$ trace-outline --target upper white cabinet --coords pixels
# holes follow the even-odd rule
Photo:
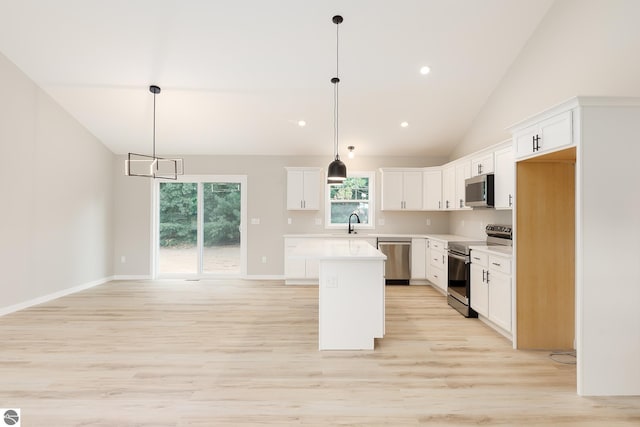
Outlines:
[[[382,210],[409,210],[418,211],[423,209],[423,176],[422,169],[381,169],[382,181]]]
[[[469,160],[463,160],[456,162],[455,170],[455,198],[453,208],[458,210],[465,209],[472,209],[469,207],[465,207],[465,180],[471,177],[471,164]]]
[[[554,115],[522,128],[514,128],[513,133],[514,143],[516,151],[516,158],[519,159],[540,154],[545,153],[574,144],[573,133],[573,111],[569,110]]]
[[[443,209],[447,210],[451,210],[455,208],[456,190],[456,169],[455,164],[452,163],[445,166],[442,171],[442,203]]]
[[[320,168],[305,168],[287,167],[287,210],[319,210],[321,197],[321,180],[322,176]]]
[[[426,168],[423,172],[423,209],[431,211],[443,209],[442,202],[442,192],[443,188],[442,183],[442,169],[438,167],[439,168]]]
[[[512,144],[495,152],[494,188],[494,201],[496,209],[509,209],[513,208],[515,183],[514,175],[515,169],[513,150]]]
[[[493,173],[494,171],[494,153],[492,152],[482,154],[471,159],[471,176],[475,177],[476,176],[484,174]]]
[[[449,163],[442,168],[442,208],[446,210],[452,210],[471,209],[465,207],[465,180],[471,177],[471,164],[470,159],[467,158]]]

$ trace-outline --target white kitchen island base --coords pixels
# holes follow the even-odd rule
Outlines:
[[[319,259],[319,350],[374,350],[374,338],[383,338],[385,331],[385,293],[384,262],[387,257],[366,241],[352,239],[314,239],[315,241],[301,244],[290,256],[298,258]]]
[[[383,338],[385,331],[385,302],[384,261],[330,260],[320,260],[319,294],[319,350],[372,350],[374,346],[374,338]]]

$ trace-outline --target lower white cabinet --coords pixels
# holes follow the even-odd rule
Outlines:
[[[284,262],[285,284],[317,284],[319,279],[319,261],[316,259],[292,258],[288,256],[294,251],[296,246],[302,242],[305,238],[285,238],[285,260]]]
[[[288,257],[295,249],[301,243],[310,239],[327,238],[342,238],[347,239],[349,235],[345,232],[344,237],[329,236],[307,237],[284,237],[284,268],[285,284],[300,285],[317,285],[319,282],[319,259],[306,259],[302,257]],[[376,247],[377,241],[376,237],[358,237],[357,240],[368,242],[371,246]]]
[[[411,241],[411,279],[423,280],[427,278],[426,268],[427,264],[426,251],[426,238],[413,238]]]
[[[427,244],[427,251],[429,258],[429,264],[427,274],[427,278],[436,288],[445,294],[447,291],[448,265],[446,249],[446,242],[440,241],[441,240],[428,239]]]
[[[472,249],[471,254],[471,307],[480,315],[509,334],[512,332],[512,291],[511,258],[507,256],[500,256],[490,253]]]

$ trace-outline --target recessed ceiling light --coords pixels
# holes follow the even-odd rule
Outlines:
[[[430,67],[426,66],[424,66],[420,68],[420,72],[422,75],[426,75],[430,73]]]
[[[306,125],[306,121],[302,120],[299,120],[298,122],[298,126],[301,127],[305,127]]]
[[[404,128],[408,127],[409,125],[410,124],[406,121],[404,121],[400,123],[400,126]]]

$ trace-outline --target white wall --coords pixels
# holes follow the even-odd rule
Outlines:
[[[113,199],[113,180],[112,167],[114,156],[103,145],[10,62],[0,54],[0,179],[3,191],[0,214],[0,269],[2,276],[0,283],[0,312],[11,311],[11,307],[39,298],[106,279],[112,274],[113,223],[112,219]]]
[[[331,161],[330,157],[276,156],[185,156],[185,173],[195,175],[217,174],[238,175],[248,175],[248,218],[260,218],[260,225],[248,224],[248,253],[247,272],[249,276],[282,276],[284,272],[284,246],[283,235],[299,233],[328,233],[336,231],[324,229],[324,208],[316,212],[286,211],[286,166],[302,166],[326,168]],[[116,276],[149,276],[151,272],[150,222],[151,214],[151,186],[148,179],[123,176],[124,156],[119,156],[114,169],[117,175],[115,182],[117,198],[115,204],[115,224],[114,268]],[[372,233],[448,233],[448,214],[443,212],[381,212],[379,198],[376,202],[376,224],[380,218],[385,218],[385,225],[365,232]],[[438,165],[446,162],[443,158],[357,157],[346,162],[349,170],[357,171],[376,171],[376,194],[380,195],[380,167],[417,167]],[[322,219],[322,225],[315,225],[316,218]],[[262,256],[267,256],[267,263],[262,263]],[[431,226],[425,225],[428,217],[431,221]],[[288,217],[293,220],[290,226],[287,221]],[[120,263],[123,255],[127,263]]]
[[[640,0],[557,0],[477,117],[461,143],[452,153],[451,158],[456,158],[510,137],[506,127],[576,95],[640,96],[640,26],[637,21],[640,16]]]
[[[483,108],[451,157],[455,158],[509,137],[507,127],[576,95],[629,96],[640,97],[640,27],[637,23],[640,12],[640,2],[636,0],[557,0]],[[589,258],[590,278],[585,277],[584,295],[578,298],[578,312],[583,314],[582,334],[587,337],[583,347],[579,348],[579,391],[584,394],[638,394],[637,376],[638,367],[636,298],[629,298],[628,291],[623,298],[615,298],[612,289],[620,287],[603,277],[602,260],[597,262]],[[584,199],[586,240],[589,236],[586,225],[597,231],[612,225],[611,218],[623,217],[628,223],[637,224],[627,217],[634,210],[620,212],[621,204],[602,203],[596,196],[596,201]],[[584,168],[590,167],[615,170],[620,164],[616,156],[603,156],[602,153],[612,153],[601,144],[593,157],[585,158]],[[637,147],[636,141],[623,141],[611,152],[624,157],[630,150],[621,149],[625,145]],[[584,246],[585,260],[591,254],[606,251],[608,246]],[[632,267],[621,274],[638,285],[637,269]],[[451,223],[453,232],[460,230],[461,214],[453,214]],[[632,156],[625,157],[625,172],[635,167]],[[623,234],[631,238],[639,229],[629,228]],[[620,340],[621,334],[636,342]],[[587,213],[592,206],[598,206],[597,210]],[[614,227],[626,222],[614,221]]]
[[[449,232],[452,234],[469,237],[480,240],[486,240],[485,226],[489,224],[499,224],[512,225],[512,210],[476,209],[470,211],[457,211],[449,213]]]

